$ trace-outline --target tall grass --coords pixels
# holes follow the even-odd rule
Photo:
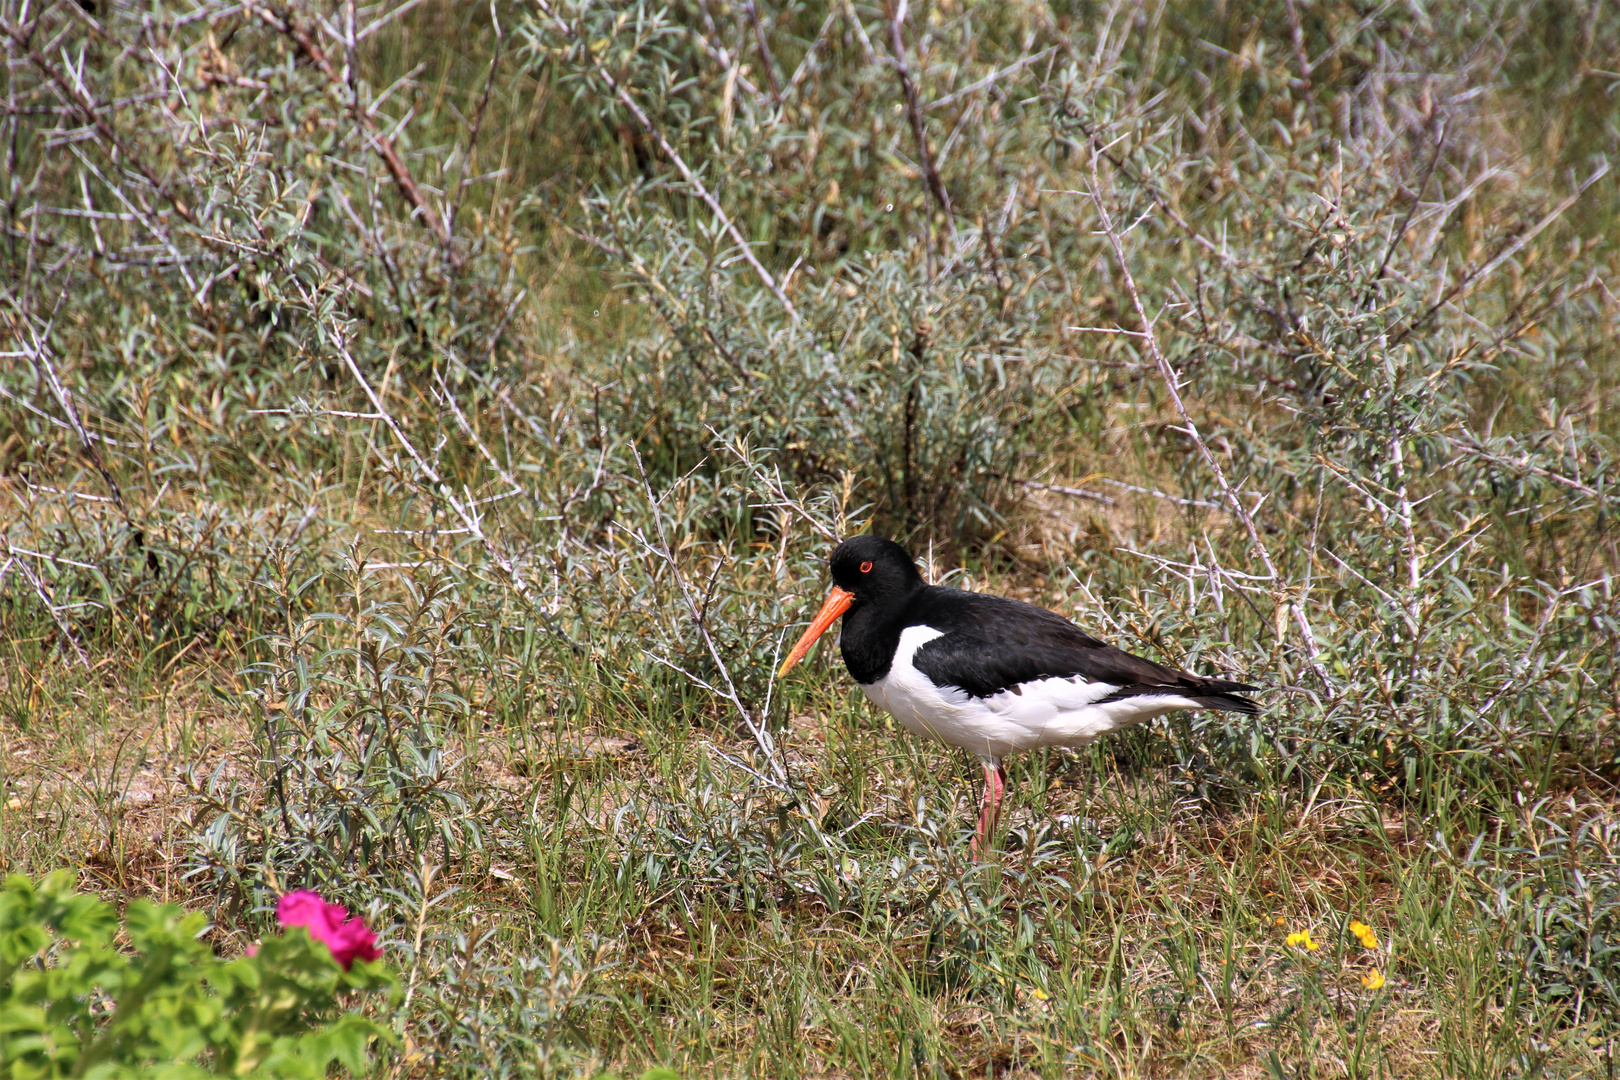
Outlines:
[[[690,1075],[1595,1075],[1609,1068],[1616,1016],[1614,801],[1620,680],[1614,520],[1617,362],[1614,12],[1599,5],[756,4],[245,7],[205,0],[187,5],[3,5],[7,41],[0,551],[0,867],[36,873],[65,863],[112,896],[153,893],[209,911],[221,950],[247,944],[279,889],[316,886],[397,930],[399,1075],[570,1075],[668,1064]],[[934,577],[1043,602],[1131,650],[1267,685],[1262,717],[1176,717],[1077,754],[1053,750],[1013,762],[1017,801],[995,862],[969,863],[970,763],[905,735],[854,696],[834,658],[781,685],[770,672],[820,590],[831,541],[868,526],[907,541]]]

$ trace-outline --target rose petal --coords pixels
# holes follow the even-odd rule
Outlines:
[[[281,897],[277,906],[277,920],[283,928],[302,925],[308,926],[323,918],[325,903],[317,893],[309,890],[296,890]]]
[[[308,890],[299,890],[283,896],[278,904],[278,919],[283,927],[305,926],[312,938],[326,944],[334,959],[346,970],[350,969],[355,959],[376,960],[382,955],[375,944],[376,936],[359,917],[350,918],[344,906],[325,902],[318,894]]]

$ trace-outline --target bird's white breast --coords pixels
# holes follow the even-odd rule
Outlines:
[[[974,698],[961,688],[937,685],[912,663],[918,649],[945,633],[929,626],[912,626],[903,631],[890,670],[876,682],[861,685],[864,693],[912,733],[961,747],[987,759],[999,759],[1011,753],[1045,745],[1084,746],[1104,734],[1178,709],[1200,708],[1198,704],[1178,695],[1141,695],[1110,702],[1101,701],[1120,687],[1109,683],[1085,681],[1083,677],[1035,679],[987,698]]]

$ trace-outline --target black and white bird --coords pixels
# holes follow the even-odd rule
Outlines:
[[[1239,682],[1209,678],[1166,667],[1103,643],[1056,613],[1017,600],[926,584],[909,554],[897,543],[874,535],[860,535],[841,542],[830,557],[834,588],[779,670],[784,676],[841,615],[840,649],[848,671],[868,697],[912,733],[971,751],[983,762],[985,788],[973,850],[988,849],[1005,788],[1004,759],[1010,754],[1044,746],[1083,747],[1105,734],[1177,710],[1216,709],[1255,715],[1257,704],[1237,694],[1259,689]]]

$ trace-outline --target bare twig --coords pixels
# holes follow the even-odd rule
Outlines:
[[[922,107],[925,112],[946,108],[1010,75],[1015,74],[1027,67],[1037,63],[1049,56],[1057,49],[1053,46],[1025,57],[967,86],[936,99]]]
[[[846,20],[854,30],[862,48],[862,53],[864,61],[869,64],[874,62],[876,58],[875,50],[869,36],[854,7],[853,0],[843,0],[842,7]]]
[[[1144,337],[1148,335],[1140,331],[1132,331],[1117,327],[1111,327],[1068,326],[1068,330],[1074,332],[1113,334],[1135,337]]]
[[[432,486],[431,494],[447,506],[471,536],[475,538],[515,591],[544,622],[548,631],[577,651],[582,648],[554,624],[538,593],[529,583],[519,566],[501,550],[483,528],[482,517],[477,510],[478,502],[465,492],[459,496],[455,489],[413,443],[393,417],[360,368],[348,346],[346,329],[335,321],[317,323],[330,346],[337,354],[398,446],[412,462],[420,476]],[[312,312],[319,310],[318,299],[306,293],[305,300]],[[406,474],[400,473],[405,482],[415,484]]]
[[[1415,635],[1418,628],[1406,606],[1386,590],[1380,587],[1331,550],[1322,547],[1321,552],[1342,570],[1373,591],[1389,605],[1407,624],[1409,631]]]
[[[950,199],[938,171],[927,136],[923,113],[915,81],[907,63],[903,29],[908,9],[909,0],[892,0],[890,25],[892,62],[900,82],[918,151],[920,167],[928,190],[944,215],[948,234],[954,241],[955,233],[953,212]],[[929,250],[930,273],[932,274],[933,245],[930,241]],[[931,215],[927,215],[929,234],[933,231]]]
[[[1031,489],[1042,490],[1077,498],[1098,502],[1107,506],[1116,505],[1116,500],[1108,496],[1082,489],[1074,488],[1019,478],[1011,478],[1010,482]]]
[[[1409,495],[1405,472],[1403,439],[1398,435],[1389,439],[1391,470],[1395,482],[1397,519],[1401,526],[1407,561],[1407,585],[1406,618],[1414,633],[1420,622],[1419,611],[1419,592],[1422,574],[1422,557],[1416,537],[1413,518],[1413,504]]]
[[[755,775],[797,799],[790,779],[776,751],[774,740],[768,731],[744,704],[731,676],[729,668],[702,617],[702,610],[670,546],[659,501],[653,490],[638,448],[631,442],[630,447],[635,459],[644,493],[651,511],[657,539],[657,544],[651,543],[635,529],[630,532],[647,551],[668,567],[692,622],[724,682],[724,688],[708,687],[712,691],[732,705],[770,766],[772,778]]]
[[[1437,300],[1422,314],[1389,339],[1389,346],[1399,345],[1444,306],[1467,295],[1505,262],[1565,213],[1590,187],[1608,173],[1609,163],[1605,160],[1580,184],[1576,190],[1559,203],[1556,207],[1489,261],[1468,274]]]
[[[1204,236],[1171,205],[1167,196],[1143,175],[1133,169],[1106,144],[1080,116],[1076,105],[1069,103],[1066,108],[1070,117],[1085,135],[1095,153],[1101,155],[1119,172],[1145,192],[1158,208],[1178,226],[1186,236],[1228,266],[1236,260],[1222,245],[1218,245]]]
[[[1216,510],[1222,509],[1221,505],[1207,501],[1177,496],[1154,489],[1146,488],[1100,476],[1092,478],[1099,482],[1112,485],[1125,490],[1158,498],[1185,506]]]
[[[22,474],[19,478],[29,492],[42,492],[64,496],[71,500],[82,500],[94,502],[114,502],[110,497],[94,495],[68,489],[63,489],[31,482]]]
[[[594,72],[658,145],[660,149],[680,173],[685,181],[714,214],[724,230],[738,246],[739,252],[765,286],[776,298],[795,324],[801,321],[796,309],[774,277],[759,261],[749,244],[722,206],[656,126],[626,88],[605,67],[598,65]],[[554,12],[545,0],[537,0],[538,5],[571,41],[577,38],[576,32]]]
[[[1178,375],[1159,347],[1152,320],[1146,310],[1120,240],[1120,236],[1102,196],[1096,162],[1096,154],[1091,159],[1091,196],[1097,210],[1102,230],[1113,250],[1124,283],[1146,336],[1144,340],[1183,428],[1212,474],[1226,501],[1248,535],[1252,550],[1265,568],[1272,584],[1275,601],[1280,607],[1285,604],[1299,631],[1314,670],[1327,692],[1332,693],[1333,687],[1302,604],[1284,588],[1281,576],[1255,525],[1252,515],[1226,477],[1219,461],[1200,434],[1181,396]]]
[[[11,545],[9,551],[11,555],[31,558],[50,563],[67,565],[82,569],[97,570],[102,569],[94,564],[86,563],[61,556],[31,550]]]

